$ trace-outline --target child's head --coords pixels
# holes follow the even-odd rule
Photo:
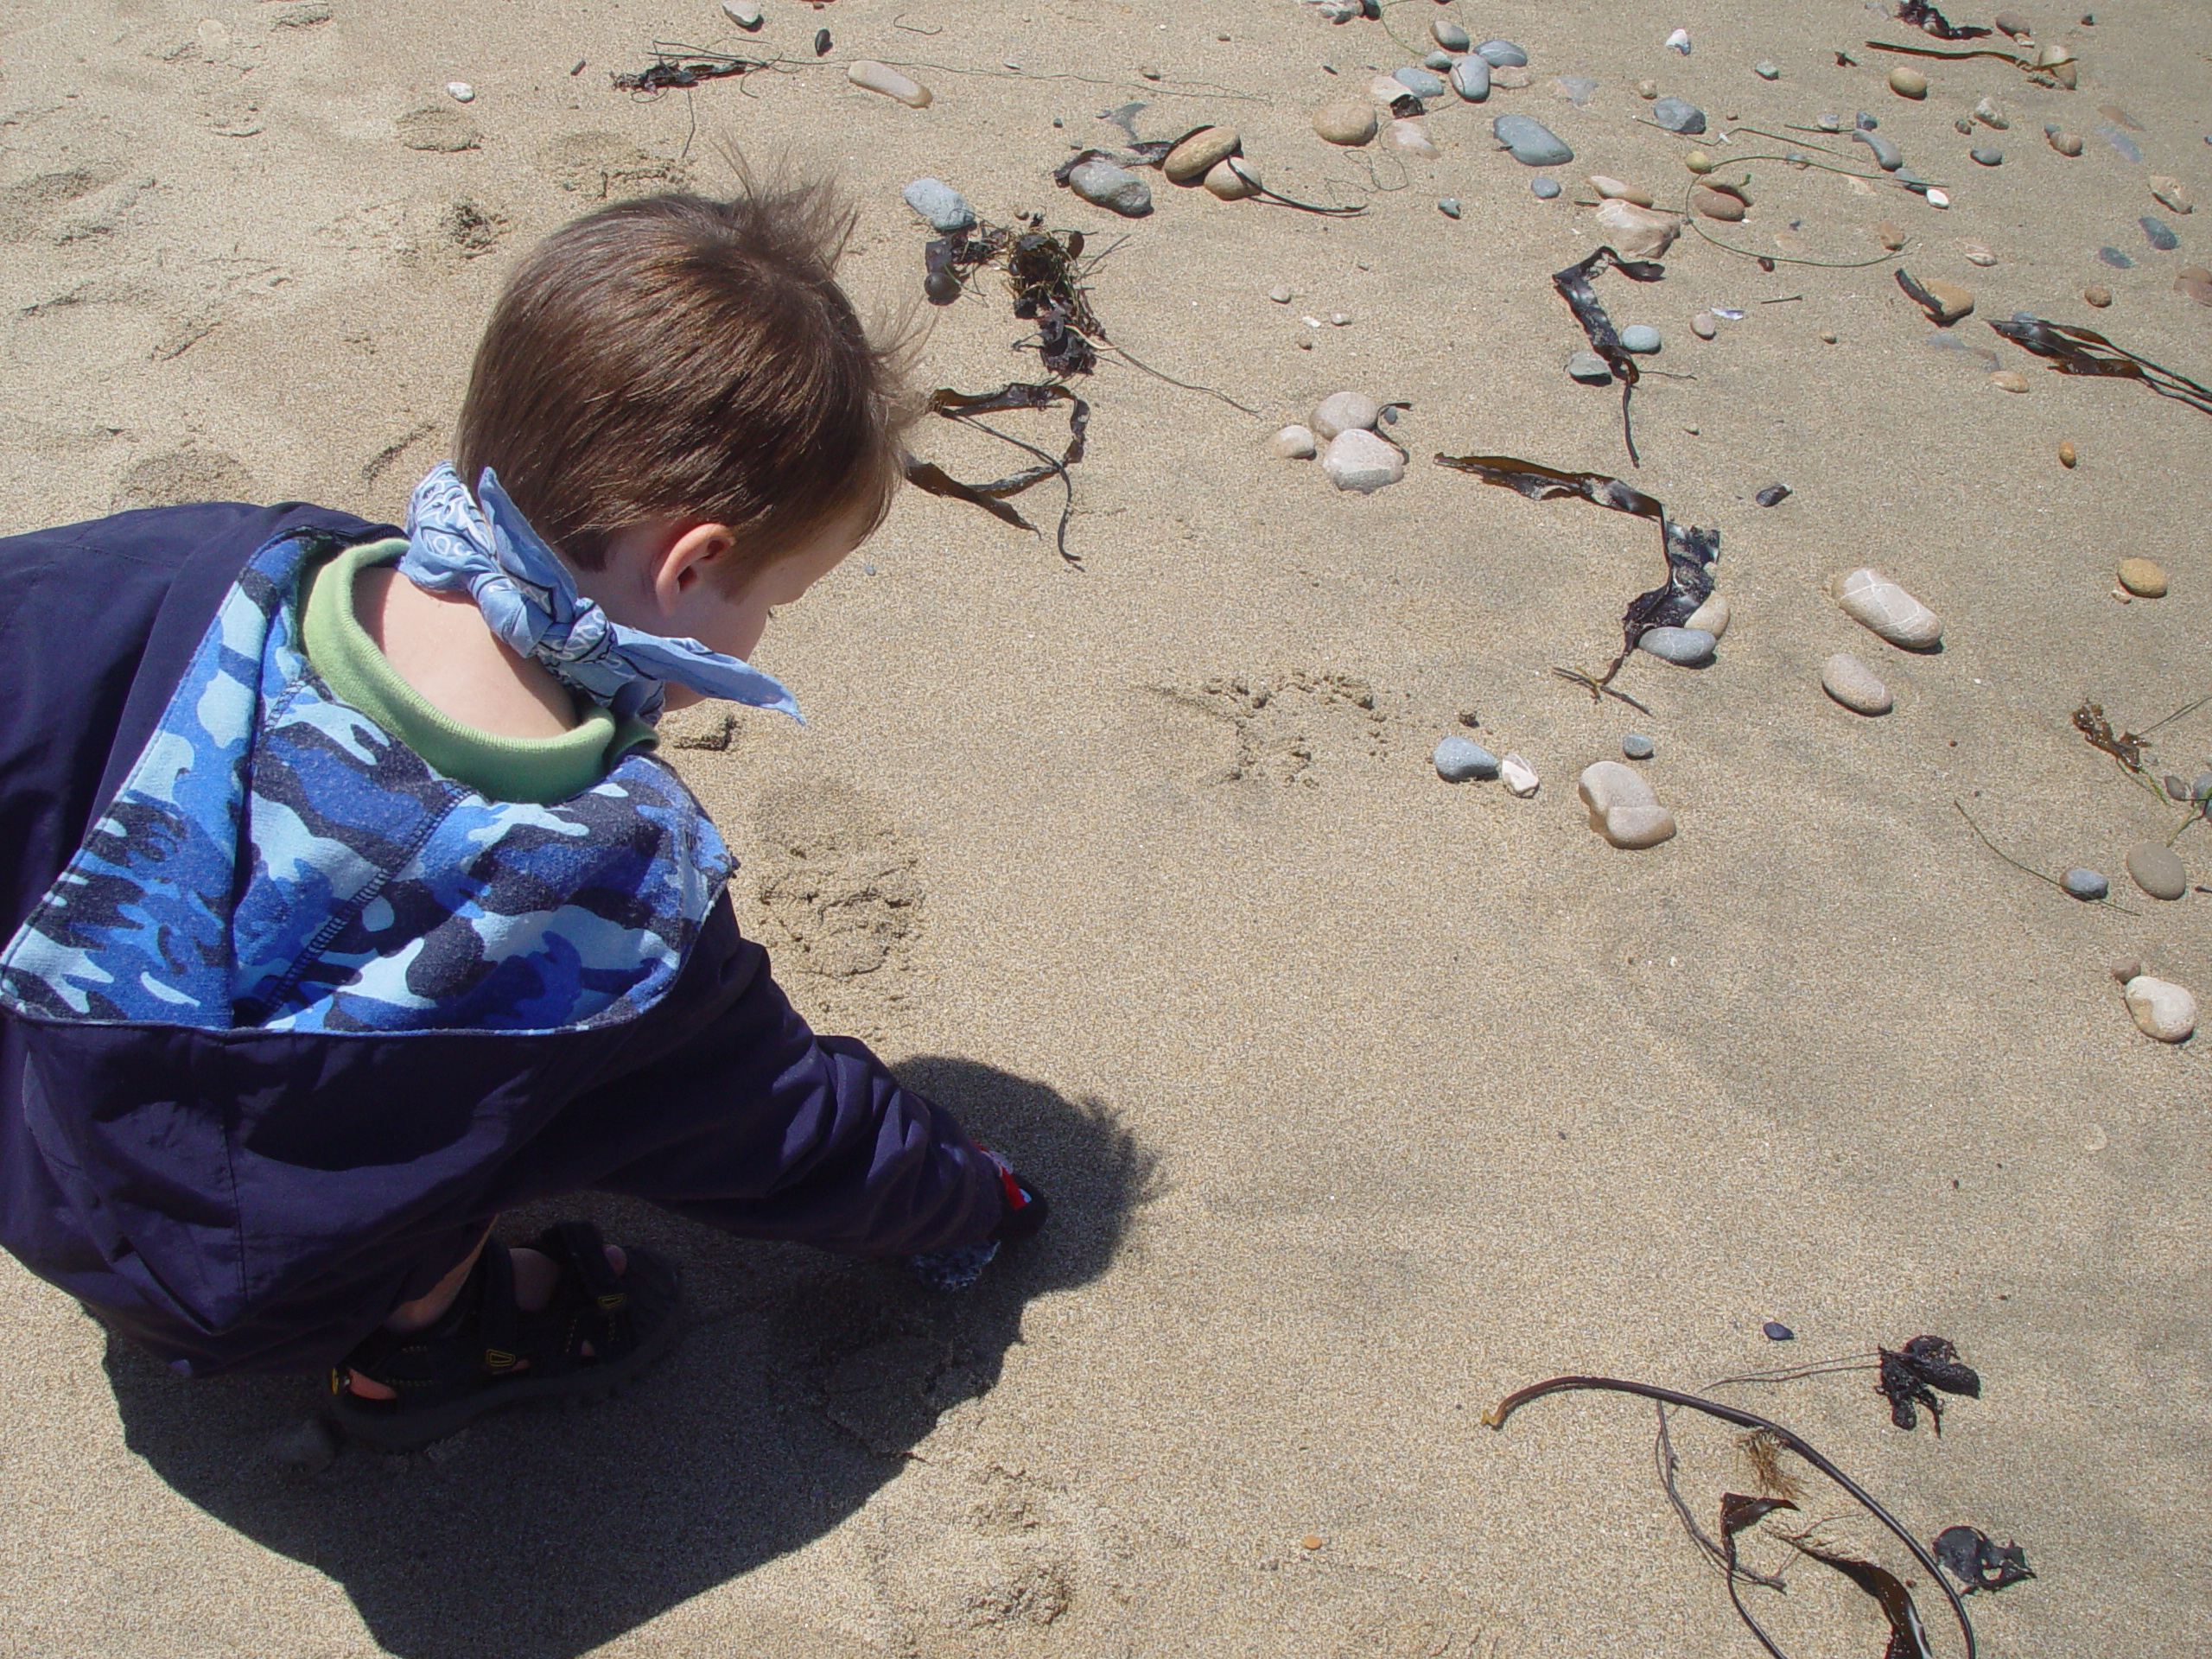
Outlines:
[[[456,470],[471,486],[488,466],[536,530],[582,573],[607,571],[609,558],[644,543],[658,550],[696,524],[727,529],[694,574],[728,597],[760,586],[763,574],[784,561],[820,563],[825,541],[851,545],[880,522],[898,482],[904,407],[896,349],[873,342],[833,275],[854,218],[823,184],[755,188],[750,182],[730,201],[677,194],[619,203],[569,224],[536,247],[511,277],[480,345],[455,438]]]

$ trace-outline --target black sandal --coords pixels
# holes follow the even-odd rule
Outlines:
[[[524,1313],[516,1304],[512,1262],[507,1246],[491,1238],[450,1310],[428,1328],[402,1335],[379,1329],[329,1373],[329,1410],[340,1427],[362,1440],[387,1450],[411,1451],[455,1433],[482,1414],[532,1401],[594,1402],[619,1391],[664,1353],[676,1332],[680,1289],[674,1265],[648,1249],[630,1249],[620,1275],[608,1265],[600,1230],[589,1222],[571,1221],[548,1229],[529,1245],[554,1260],[561,1273],[551,1300],[543,1311]],[[395,1390],[396,1399],[375,1401],[353,1393],[348,1385],[351,1370]]]

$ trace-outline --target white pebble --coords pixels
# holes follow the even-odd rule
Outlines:
[[[1501,763],[1500,774],[1509,791],[1516,796],[1523,798],[1534,796],[1541,786],[1541,780],[1532,767],[1516,753],[1508,753]]]
[[[1659,804],[1655,792],[1642,775],[1619,762],[1607,760],[1593,764],[1580,773],[1577,791],[1588,810],[1590,827],[1615,846],[1628,849],[1647,849],[1671,838],[1678,830],[1673,814]]]
[[[852,85],[888,96],[915,108],[927,107],[933,99],[929,88],[881,63],[861,59],[849,65],[848,79]]]
[[[467,82],[457,80],[447,83],[446,89],[450,96],[458,102],[466,104],[474,100],[475,94],[473,86]]]
[[[2145,1034],[2165,1043],[2180,1043],[2192,1035],[2197,1022],[2197,1007],[2193,995],[2183,986],[2140,974],[2128,981],[2124,988],[2124,999],[2137,1025]]]
[[[1324,398],[1313,411],[1310,423],[1313,435],[1323,442],[1332,440],[1342,432],[1352,429],[1374,429],[1380,419],[1381,409],[1374,399],[1357,391],[1340,391]]]
[[[761,27],[763,20],[762,8],[753,0],[724,0],[722,9],[732,22],[748,30],[755,30]]]
[[[1340,432],[1330,442],[1322,462],[1324,473],[1338,489],[1369,493],[1402,480],[1405,473],[1405,457],[1395,446],[1369,430],[1356,428]]]
[[[1831,591],[1840,607],[1848,614],[1889,642],[1910,650],[1929,650],[1941,642],[1943,632],[1942,619],[1901,586],[1868,567],[1853,570],[1833,584]]]
[[[1840,704],[1863,715],[1876,716],[1889,713],[1895,704],[1893,696],[1880,678],[1863,663],[1851,654],[1840,652],[1829,657],[1822,665],[1820,679],[1824,690]]]
[[[1283,458],[1304,460],[1312,458],[1319,452],[1315,433],[1304,425],[1292,424],[1282,428],[1274,436],[1273,443],[1275,453]]]
[[[1433,159],[1440,156],[1440,152],[1420,122],[1410,118],[1394,119],[1390,124],[1390,136],[1393,143],[1412,154],[1425,159]]]
[[[1288,304],[1293,297],[1293,291],[1287,286],[1278,286],[1269,290],[1268,296],[1271,302],[1279,304]]]

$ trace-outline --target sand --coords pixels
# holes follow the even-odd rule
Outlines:
[[[23,529],[155,499],[299,497],[389,516],[446,446],[475,329],[516,251],[604,194],[719,180],[715,138],[842,173],[866,211],[849,277],[870,305],[912,305],[925,237],[898,191],[933,174],[1001,223],[1020,205],[1092,237],[1096,308],[1133,354],[1258,411],[1103,366],[1065,568],[1046,540],[909,491],[875,542],[776,624],[760,660],[797,687],[811,723],[689,719],[680,762],[744,856],[740,908],[810,1014],[868,1037],[1054,1193],[1053,1230],[969,1301],[932,1303],[880,1269],[736,1243],[608,1200],[590,1213],[686,1261],[699,1316],[678,1355],[620,1402],[489,1421],[432,1454],[286,1472],[263,1445],[315,1408],[308,1382],[181,1384],[124,1351],[60,1294],[0,1262],[0,1652],[68,1656],[1147,1655],[1635,1656],[1757,1651],[1654,1482],[1649,1411],[1627,1399],[1548,1399],[1495,1435],[1478,1418],[1510,1388],[1579,1370],[1696,1388],[1744,1370],[1948,1335],[1986,1382],[1933,1433],[1895,1430],[1865,1373],[1723,1393],[1804,1432],[1926,1538],[1961,1522],[2024,1543],[2039,1579],[1972,1604],[1989,1655],[2189,1651],[2210,1647],[2205,1059],[2138,1033],[2106,969],[2118,954],[2211,995],[2206,898],[2156,904],[2123,879],[2125,849],[2180,821],[2070,728],[2085,696],[2139,729],[2205,692],[2212,577],[2199,502],[2212,424],[2136,385],[2052,376],[1980,323],[2026,308],[2205,378],[2209,315],[2171,288],[2207,233],[2152,200],[2144,176],[2171,173],[2212,201],[2200,94],[2212,22],[2190,9],[2114,3],[2091,29],[2031,11],[2081,61],[2078,92],[2037,88],[2003,62],[1930,63],[1924,104],[1891,96],[1866,38],[1917,39],[1859,5],[1391,5],[1408,40],[1446,12],[1529,48],[1535,84],[1430,115],[1437,161],[1324,147],[1307,113],[1409,58],[1374,22],[1333,28],[1289,0],[1168,8],[1094,0],[769,0],[762,35],[741,37],[709,3],[116,2],[12,9],[1,71],[0,285],[8,315],[0,523]],[[1882,264],[1761,270],[1688,235],[1655,287],[1599,281],[1615,317],[1665,331],[1637,404],[1643,488],[1722,537],[1734,626],[1702,673],[1637,659],[1618,683],[1651,712],[1592,701],[1548,671],[1611,658],[1624,601],[1660,575],[1651,527],[1574,501],[1535,504],[1430,464],[1440,451],[1624,472],[1617,396],[1565,378],[1580,337],[1548,277],[1596,245],[1580,178],[1599,171],[1678,198],[1683,141],[1640,124],[1639,78],[1756,126],[1870,109],[1953,207],[1764,164],[1738,244],[1858,261],[1894,218],[1910,270],[1976,290],[1960,336],[2029,378],[2019,397],[1932,334]],[[1342,221],[1165,186],[1151,218],[1122,222],[1053,188],[1050,169],[1130,99],[1147,137],[1230,120],[1271,186],[1370,209]],[[1406,480],[1366,499],[1269,451],[1269,434],[1344,387],[1405,402]],[[1617,851],[1586,828],[1573,779],[1633,729],[1656,740],[1644,772],[1681,830],[1653,851]],[[931,321],[923,381],[978,391],[1037,372],[990,281]],[[1885,1637],[1871,1604],[1819,1567],[1753,1603],[1792,1655],[1873,1656]],[[1821,584],[1863,563],[1900,580],[1948,622],[1941,655],[1898,653],[1840,615]],[[641,101],[608,88],[658,38],[753,50],[807,66]],[[1427,756],[1466,711],[1544,778],[1534,799],[1436,779]],[[1534,112],[1579,152],[1552,204],[1488,137],[1497,111]],[[1750,1479],[1723,1429],[1681,1424],[1682,1491],[1706,1522]],[[2073,903],[1975,842],[1953,803],[2027,864],[2104,869],[2121,908]],[[918,61],[936,101],[918,111],[848,86],[839,65],[859,55]],[[1842,650],[1876,669],[1898,706],[1866,721],[1821,694],[1819,664]],[[2161,729],[2152,771],[2203,769],[2212,712]],[[983,438],[937,429],[919,446],[973,477],[1011,464]],[[2164,563],[2169,597],[2116,602],[2123,554]],[[1832,1488],[1807,1503],[1835,1539],[1885,1548]],[[1950,124],[1989,93],[2013,124],[1969,140]],[[2140,122],[2139,166],[2101,135],[2109,103]],[[1941,1652],[1957,1652],[1939,1595],[1911,1569]],[[1748,313],[1700,343],[1688,318],[1715,304]],[[2088,137],[2075,161],[2043,142],[2050,118]],[[2178,253],[2145,245],[2143,213],[2176,226]],[[2202,826],[2177,850],[2212,877]],[[1552,77],[1599,81],[1577,110]]]

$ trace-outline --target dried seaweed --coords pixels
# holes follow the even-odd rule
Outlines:
[[[1092,372],[1096,359],[1096,342],[1105,340],[1105,332],[1081,283],[1081,260],[1086,241],[1079,230],[1061,236],[1044,231],[1024,232],[982,225],[970,231],[933,238],[925,250],[925,294],[933,303],[948,304],[957,299],[968,273],[988,264],[1002,268],[1013,295],[1014,316],[1038,323],[1038,346],[1046,367],[1057,377]]]
[[[1651,520],[1660,526],[1668,572],[1666,582],[1632,599],[1624,613],[1623,649],[1600,677],[1573,670],[1554,669],[1554,673],[1591,690],[1594,700],[1609,687],[1643,633],[1655,627],[1681,625],[1713,594],[1712,567],[1719,556],[1720,531],[1676,524],[1660,502],[1615,477],[1592,473],[1569,473],[1510,456],[1452,456],[1434,455],[1435,464],[1467,473],[1539,501],[1567,495],[1579,495],[1599,505]]]
[[[2094,331],[2019,314],[2009,319],[1992,320],[1990,326],[2001,335],[2028,352],[2047,359],[2056,372],[2081,376],[2128,378],[2142,383],[2162,396],[2179,400],[2202,412],[2212,414],[2212,389],[2129,351]]]
[[[1654,1404],[1658,1424],[1654,1449],[1655,1461],[1661,1485],[1687,1535],[1716,1563],[1732,1576],[1783,1592],[1788,1589],[1786,1580],[1763,1573],[1732,1560],[1732,1549],[1726,1550],[1705,1532],[1680,1494],[1675,1478],[1681,1465],[1673,1450],[1667,1405],[1661,1403]]]
[[[1786,1498],[1795,1502],[1805,1496],[1801,1484],[1783,1465],[1781,1459],[1786,1450],[1772,1435],[1764,1431],[1755,1431],[1739,1439],[1738,1448],[1753,1476],[1762,1495]]]
[[[1983,48],[1949,51],[1927,47],[1872,41],[1864,42],[1871,49],[1905,55],[1952,60],[1986,57],[2007,61],[2025,73],[2031,79],[2044,86],[2063,86],[2072,90],[2070,79],[2062,77],[2056,71],[2072,68],[2071,60],[2063,64],[2045,67],[2018,54],[1994,48]]]
[[[1961,41],[1989,36],[1992,32],[1990,29],[1978,26],[1961,26],[1951,24],[1928,0],[1900,0],[1897,21],[1920,29],[1935,38],[1948,41]]]
[[[1977,1372],[1960,1361],[1955,1346],[1945,1338],[1926,1335],[1911,1338],[1899,1351],[1878,1348],[1879,1377],[1878,1390],[1889,1399],[1893,1423],[1907,1432],[1916,1427],[1916,1406],[1927,1408],[1938,1436],[1941,1433],[1941,1404],[1934,1389],[1963,1397],[1980,1398],[1981,1384]]]
[[[1775,1659],[1787,1659],[1744,1605],[1736,1583],[1738,1576],[1737,1535],[1779,1510],[1796,1510],[1797,1505],[1784,1499],[1763,1497],[1756,1498],[1733,1493],[1725,1493],[1719,1518],[1725,1579],[1731,1600],[1740,1619]]]
[[[671,43],[654,42],[655,60],[639,72],[613,73],[610,77],[614,89],[638,93],[655,94],[671,89],[689,89],[709,80],[734,77],[770,67],[766,62]]]
[[[1639,376],[1635,360],[1623,347],[1611,321],[1596,295],[1591,279],[1608,264],[1637,283],[1656,282],[1664,278],[1664,266],[1656,261],[1625,261],[1611,245],[1602,245],[1580,262],[1553,275],[1554,284],[1587,335],[1592,351],[1604,359],[1622,385],[1622,415],[1624,440],[1632,465],[1641,467],[1630,426],[1630,399]]]
[[[2142,770],[2142,751],[2145,745],[2144,737],[2131,731],[2115,734],[2100,703],[2087,701],[2073,713],[2072,722],[2091,747],[2114,758],[2128,773],[2139,773]]]
[[[1929,1550],[1882,1505],[1816,1448],[1780,1424],[1720,1402],[1639,1382],[1599,1376],[1576,1375],[1554,1377],[1510,1394],[1483,1416],[1484,1425],[1501,1431],[1516,1409],[1551,1394],[1587,1390],[1617,1392],[1691,1409],[1743,1428],[1770,1433],[1777,1444],[1800,1458],[1840,1488],[1902,1542],[1944,1593],[1962,1634],[1966,1659],[1979,1659],[1976,1636],[1964,1604]],[[1798,1538],[1789,1541],[1802,1552],[1844,1573],[1879,1600],[1891,1620],[1892,1636],[1885,1659],[1933,1659],[1916,1612],[1903,1584],[1883,1569],[1830,1554]],[[1780,1653],[1754,1624],[1751,1627],[1771,1655]],[[1733,1574],[1728,1580],[1732,1600],[1737,1599]]]
[[[1039,464],[994,481],[972,485],[952,478],[936,464],[906,455],[904,466],[906,480],[928,493],[969,503],[1020,529],[1039,532],[1007,500],[1048,477],[1058,477],[1067,491],[1056,535],[1058,551],[1066,563],[1081,569],[1081,559],[1067,550],[1066,537],[1074,492],[1068,468],[1083,459],[1090,410],[1088,404],[1065,385],[1013,383],[990,393],[968,394],[942,387],[930,396],[929,409],[940,416],[962,422],[1038,457]],[[1070,404],[1070,440],[1059,458],[982,423],[978,416],[1021,410],[1042,410],[1058,400]]]
[[[1933,1549],[1940,1562],[1958,1579],[1965,1592],[1995,1592],[2037,1576],[2026,1563],[2024,1548],[2013,1541],[1999,1547],[1978,1529],[1961,1524],[1946,1529],[1934,1541]]]

